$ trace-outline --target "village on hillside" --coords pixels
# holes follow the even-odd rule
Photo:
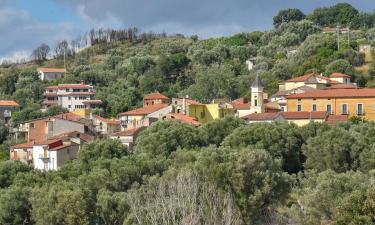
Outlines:
[[[23,122],[19,124],[10,124],[11,114],[20,110],[17,102],[10,100],[0,100],[1,119],[5,121],[9,126],[11,138],[19,143],[10,147],[10,159],[24,162],[39,170],[56,170],[68,161],[77,157],[78,153],[84,144],[98,138],[104,138],[117,139],[131,151],[140,132],[156,122],[166,120],[176,120],[196,126],[200,126],[213,120],[231,116],[240,118],[249,123],[268,122],[272,121],[294,123],[301,127],[313,121],[331,124],[344,122],[353,117],[369,121],[375,121],[375,89],[365,88],[360,88],[350,80],[350,76],[340,73],[333,73],[328,77],[315,73],[311,73],[287,80],[279,84],[279,91],[271,96],[265,91],[262,78],[258,75],[249,87],[251,94],[250,98],[243,97],[235,100],[221,99],[215,99],[209,104],[204,104],[187,96],[170,98],[158,92],[150,93],[143,97],[143,107],[118,114],[117,118],[106,118],[93,114],[93,109],[102,104],[101,100],[95,100],[95,90],[93,86],[81,83],[69,84],[61,84],[45,87],[42,111],[48,110],[49,107],[58,105],[67,110],[67,113]],[[41,80],[51,81],[63,77],[66,73],[65,69],[47,68],[40,68],[38,72]]]

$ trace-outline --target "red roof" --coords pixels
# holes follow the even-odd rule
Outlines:
[[[329,115],[326,120],[327,123],[330,124],[334,124],[342,122],[346,122],[348,119],[348,115]]]
[[[67,113],[65,113],[54,116],[54,118],[57,118],[71,121],[76,122],[81,120],[84,119],[84,118],[71,112]]]
[[[149,114],[157,111],[168,106],[168,104],[154,104],[156,105],[151,105],[140,108],[126,112],[120,113],[119,116],[134,115],[147,115]]]
[[[293,120],[300,119],[325,119],[327,115],[327,112],[322,111],[319,111],[315,112],[282,112],[282,116],[286,119],[289,120],[289,119]]]
[[[72,131],[64,133],[63,133],[50,138],[48,139],[57,139],[74,138],[79,138],[84,141],[87,142],[94,140],[94,137],[90,135],[86,134],[76,131]]]
[[[95,115],[95,118],[100,121],[101,121],[110,125],[120,125],[121,121],[116,119],[109,119],[101,117],[97,115]]]
[[[26,143],[22,143],[11,146],[11,149],[18,149],[29,148],[33,148],[34,142],[24,142]]]
[[[317,74],[314,73],[310,73],[302,76],[300,76],[293,78],[292,78],[288,80],[285,81],[287,82],[302,82],[306,81],[312,77],[312,76]]]
[[[311,98],[346,98],[367,97],[375,97],[375,89],[368,88],[364,88],[362,89],[330,89],[318,90],[304,93],[287,96],[288,99],[292,99]]]
[[[240,118],[245,120],[256,121],[268,121],[276,119],[280,114],[279,112],[276,112],[272,113],[253,113]]]
[[[39,70],[45,73],[66,73],[66,70],[63,68],[39,68]]]
[[[352,84],[337,84],[324,88],[327,89],[356,89],[360,88]]]
[[[63,143],[61,139],[48,139],[48,140],[37,142],[36,141],[34,145],[48,145],[50,149],[51,148],[55,148],[59,146],[63,145]]]
[[[184,115],[186,114],[174,113],[170,113],[166,115],[165,119],[168,120],[176,120],[190,124],[195,125],[193,126],[198,126],[203,125],[195,118],[190,116]]]
[[[0,106],[8,106],[19,107],[19,104],[16,102],[12,100],[0,100]]]
[[[46,89],[62,89],[71,88],[86,89],[90,89],[94,87],[90,85],[87,85],[80,83],[78,84],[60,84],[56,86],[56,85],[51,86],[47,86]]]
[[[251,105],[249,101],[247,100],[249,99],[243,98],[238,98],[240,99],[233,100],[232,103],[233,108],[237,110],[249,110]]]
[[[62,145],[48,149],[51,151],[56,151],[64,149],[71,146],[71,144],[64,144]]]
[[[163,95],[158,92],[154,92],[156,93],[151,93],[145,96],[144,95],[144,100],[156,100],[160,99],[167,100],[170,99],[164,95]]]
[[[329,77],[332,78],[350,78],[350,76],[342,73],[331,73],[333,74]]]
[[[144,130],[144,127],[140,127],[140,128],[131,129],[115,133],[111,134],[111,136],[118,136],[122,137],[129,136],[133,136],[137,134],[141,131]]]

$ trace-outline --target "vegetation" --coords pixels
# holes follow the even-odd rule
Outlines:
[[[58,224],[74,225],[79,224],[242,224],[299,224],[303,225],[328,224],[374,224],[375,140],[375,124],[354,117],[347,123],[336,125],[313,123],[300,127],[285,123],[246,124],[241,120],[229,117],[205,124],[199,128],[179,122],[165,121],[156,123],[141,133],[132,155],[118,141],[102,139],[86,144],[77,158],[68,163],[58,171],[43,173],[19,162],[7,161],[9,148],[8,127],[0,123],[0,224],[33,224],[37,225]],[[374,34],[374,14],[362,13],[347,4],[341,3],[331,7],[319,8],[307,16],[297,9],[282,10],[274,19],[275,28],[264,32],[259,31],[203,40],[195,36],[187,38],[180,35],[142,34],[136,29],[91,31],[85,36],[72,42],[61,41],[54,48],[41,45],[33,52],[35,62],[21,64],[3,64],[0,70],[0,98],[17,100],[21,106],[21,111],[12,115],[13,125],[26,120],[62,113],[63,109],[56,107],[44,113],[40,112],[43,88],[48,85],[83,81],[96,87],[98,97],[104,104],[96,113],[105,116],[115,116],[119,113],[140,106],[143,94],[159,91],[169,96],[189,95],[203,102],[209,102],[216,97],[232,99],[249,95],[249,87],[256,74],[260,74],[270,96],[277,90],[279,82],[314,70],[327,76],[334,72],[348,73],[360,86],[372,86],[375,82],[372,77],[375,65],[366,61],[364,53],[359,52],[359,44],[375,45],[371,39]],[[38,66],[63,67],[63,54],[66,54],[68,72],[65,78],[52,82],[39,81],[35,71]],[[341,35],[339,50],[335,34],[322,34],[322,27],[351,26],[350,44],[346,35]],[[255,61],[255,67],[249,72],[245,62],[252,57]],[[365,65],[370,66],[369,73],[359,72],[358,67]],[[48,52],[53,52],[53,60],[46,60]]]

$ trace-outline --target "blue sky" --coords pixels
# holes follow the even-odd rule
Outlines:
[[[32,50],[42,43],[46,43],[52,46],[58,40],[74,38],[92,28],[116,28],[136,26],[145,31],[164,31],[168,33],[182,33],[187,35],[196,34],[203,38],[233,34],[238,32],[269,29],[272,27],[272,17],[280,10],[286,8],[299,8],[307,14],[317,7],[329,6],[341,2],[348,2],[360,10],[370,12],[375,9],[375,0],[350,0],[346,1],[334,0],[0,0],[0,58],[28,58]]]

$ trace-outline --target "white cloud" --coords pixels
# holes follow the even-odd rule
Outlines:
[[[42,43],[53,44],[59,40],[73,38],[77,33],[75,29],[71,24],[65,23],[54,24],[42,22],[36,19],[26,11],[8,7],[6,8],[0,8],[0,57],[8,56],[14,59],[16,56],[23,57],[26,55],[26,51],[30,56],[31,51]],[[18,54],[22,52],[22,55]]]

